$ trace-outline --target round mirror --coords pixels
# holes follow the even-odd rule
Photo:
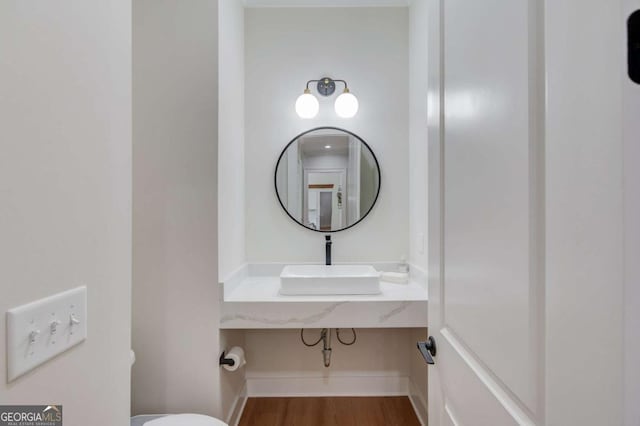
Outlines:
[[[305,228],[320,232],[334,232],[350,228],[362,220],[372,209],[378,197],[381,181],[379,164],[371,148],[358,136],[348,131],[332,127],[320,127],[305,132],[297,136],[285,147],[278,160],[275,173],[275,187],[280,204],[290,217]]]

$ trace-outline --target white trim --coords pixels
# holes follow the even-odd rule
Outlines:
[[[421,392],[419,392],[414,382],[410,380],[409,385],[410,386],[409,399],[413,407],[415,413],[422,426],[428,426],[428,416],[427,403],[423,400],[423,396]]]
[[[237,279],[242,276],[248,273],[249,264],[248,262],[244,262],[231,272],[226,275],[227,276],[220,280],[219,279],[219,283],[225,283],[231,280]]]
[[[361,7],[374,8],[399,8],[408,7],[410,3],[416,0],[377,0],[355,1],[333,0],[330,1],[324,0],[242,0],[246,8],[357,8]]]
[[[325,264],[320,260],[316,262],[302,262],[298,261],[284,262],[257,262],[246,263],[227,276],[227,278],[220,283],[227,286],[234,283],[231,281],[241,280],[247,276],[253,277],[258,276],[279,276],[283,268],[288,265],[315,264]],[[335,265],[370,265],[379,271],[397,271],[402,260],[398,259],[396,260],[361,262],[334,262]],[[421,278],[426,279],[426,271],[410,263],[411,268],[416,268],[416,271],[422,274]]]
[[[226,295],[231,294],[242,282],[245,279],[249,276],[249,263],[244,263],[227,276],[225,279],[218,283],[221,296],[220,302],[226,298]]]
[[[476,375],[486,388],[496,399],[515,421],[522,426],[535,426],[536,424],[531,415],[526,409],[520,406],[517,398],[510,394],[508,390],[495,379],[491,373],[463,344],[451,331],[449,328],[443,328],[440,333],[448,342],[457,354]]]
[[[248,398],[247,395],[247,386],[246,381],[240,393],[237,396],[227,417],[226,422],[230,426],[238,426],[241,418]]]
[[[450,423],[454,426],[459,426],[461,422],[458,422],[457,417],[453,412],[453,410],[449,404],[445,403],[444,407],[444,411],[448,418]]]
[[[397,376],[348,376],[344,377],[291,377],[247,378],[247,397],[303,397],[326,396],[409,396],[409,378]]]
[[[310,192],[309,183],[309,173],[322,174],[330,174],[339,175],[340,182],[335,190],[336,192],[339,188],[343,188],[343,194],[346,193],[347,185],[347,168],[307,168],[303,166],[303,202],[302,219],[306,227],[309,221],[309,196]],[[332,186],[331,190],[315,191],[312,193],[317,194],[318,228],[320,231],[320,192],[330,192],[332,195],[331,201],[332,209],[331,225],[333,229],[333,205],[334,201],[333,197],[334,189]],[[340,214],[340,221],[339,228],[343,229],[346,223],[347,216],[345,207]]]
[[[416,281],[428,291],[428,276],[426,270],[418,266],[414,263],[409,263],[409,272],[411,279]]]

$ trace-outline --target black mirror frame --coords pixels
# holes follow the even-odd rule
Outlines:
[[[341,128],[330,126],[320,126],[303,132],[294,137],[283,149],[276,163],[274,174],[274,188],[279,204],[288,216],[297,224],[307,230],[323,234],[340,232],[351,228],[363,221],[372,211],[378,200],[382,183],[382,176],[380,166],[377,158],[374,152],[368,144],[359,136],[352,132]],[[379,180],[376,194],[372,204],[365,214],[361,216],[359,220],[349,226],[336,230],[326,231],[310,228],[306,226],[291,215],[284,205],[278,192],[277,183],[277,171],[283,156],[291,144],[295,143],[300,137],[318,130],[335,130],[344,132],[358,139],[370,152],[375,162],[378,173]]]

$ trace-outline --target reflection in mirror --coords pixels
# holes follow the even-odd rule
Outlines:
[[[334,232],[348,228],[356,224],[368,214],[377,200],[380,188],[380,169],[376,158],[369,146],[357,135],[341,129],[329,127],[322,127],[305,132],[297,137],[286,146],[277,163],[275,177],[276,192],[282,206],[291,218],[306,228],[321,232]]]

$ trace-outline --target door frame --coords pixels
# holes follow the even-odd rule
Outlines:
[[[347,179],[347,169],[343,168],[303,168],[303,223],[307,226],[309,225],[308,218],[308,177],[309,173],[341,174],[342,189],[343,188],[343,200],[345,199],[344,194],[347,194],[347,187],[346,183]],[[346,223],[347,213],[347,207],[345,202],[343,201],[343,208],[341,214],[340,212],[342,222],[344,227]],[[321,231],[318,224],[318,231],[323,232],[332,232],[330,231]]]

